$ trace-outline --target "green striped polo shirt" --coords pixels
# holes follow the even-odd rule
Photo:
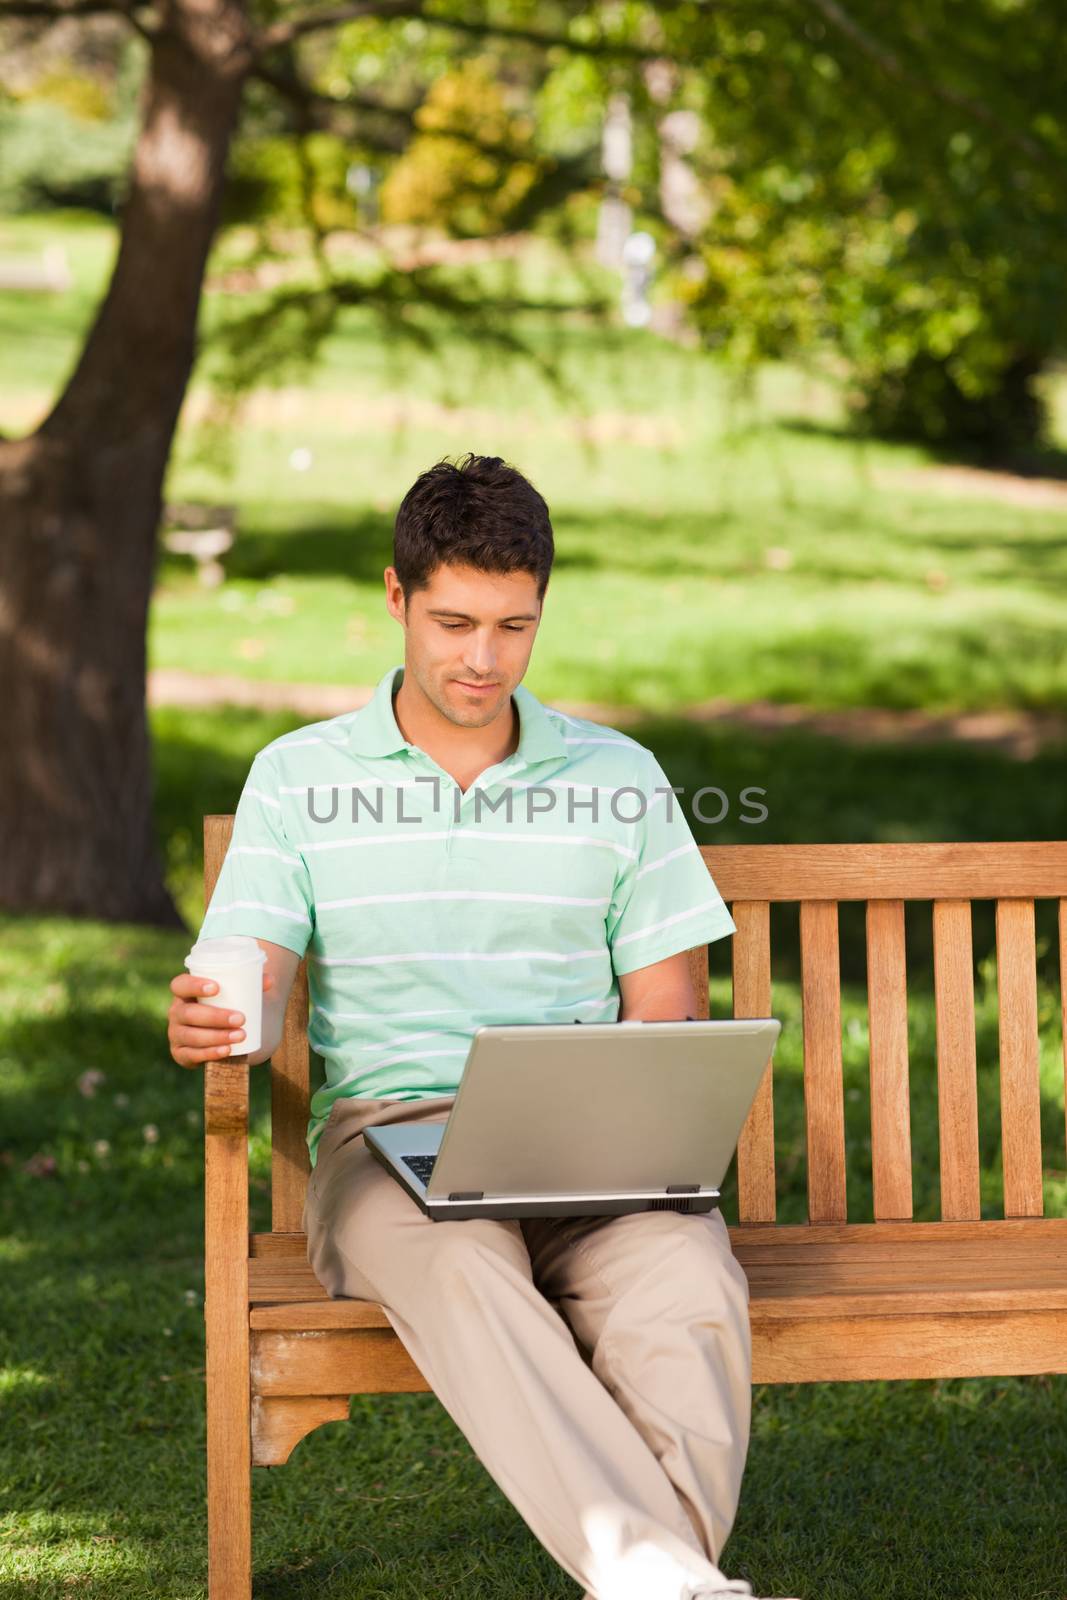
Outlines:
[[[513,692],[521,729],[516,752],[485,770],[463,794],[455,780],[400,732],[392,705],[405,668],[387,671],[364,708],[286,733],[256,753],[240,798],[229,848],[199,936],[248,935],[283,945],[309,960],[309,1043],[325,1065],[325,1081],[312,1096],[307,1140],[313,1167],[319,1137],[336,1098],[350,1096],[411,1100],[455,1092],[474,1029],[480,1025],[617,1021],[620,1003],[618,977],[737,929],[700,855],[677,795],[652,752],[624,733],[547,707],[520,683]]]

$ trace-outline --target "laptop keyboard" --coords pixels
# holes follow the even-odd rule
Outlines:
[[[422,1183],[427,1184],[433,1169],[436,1159],[436,1155],[413,1155],[400,1158]]]
[[[400,1158],[423,1184],[427,1185],[436,1161],[436,1155],[409,1155]],[[653,1198],[648,1203],[648,1210],[670,1210],[683,1213],[695,1211],[695,1202],[690,1198],[680,1197],[678,1198]]]

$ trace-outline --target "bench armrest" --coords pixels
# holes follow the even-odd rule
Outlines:
[[[247,1169],[247,1140],[249,1116],[249,1059],[247,1055],[239,1055],[204,1064],[204,1124],[206,1137],[243,1135],[242,1145]]]
[[[249,1170],[248,1153],[249,1069],[246,1055],[205,1064],[205,1303],[210,1318],[212,1303],[223,1320],[248,1313],[246,1295],[249,1218]]]
[[[248,1254],[249,1195],[248,1170],[249,1067],[247,1054],[205,1063],[205,1251],[206,1419],[208,1451],[207,1491],[209,1507],[222,1506],[219,1518],[212,1514],[211,1565],[222,1571],[221,1551],[231,1537],[230,1523],[244,1515],[247,1530],[247,1501],[243,1509],[234,1485],[247,1470],[250,1430]]]

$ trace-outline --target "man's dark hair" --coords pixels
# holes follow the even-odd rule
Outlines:
[[[439,563],[463,564],[491,573],[529,572],[536,576],[539,601],[543,599],[554,557],[554,541],[547,503],[524,475],[498,457],[468,454],[457,462],[443,459],[419,476],[398,508],[394,528],[394,565],[406,599],[428,584]]]

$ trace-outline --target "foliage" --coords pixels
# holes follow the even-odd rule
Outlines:
[[[262,136],[247,134],[234,141],[229,160],[224,214],[227,222],[266,220],[290,227],[311,222],[318,229],[351,228],[357,224],[360,214],[346,183],[353,158],[352,146],[336,134],[321,130],[298,139],[291,132]]]
[[[19,100],[0,96],[0,206],[9,211],[32,211],[47,207],[73,206],[110,215],[121,197],[136,131],[132,111],[108,119],[84,114],[93,104],[92,82],[67,80],[70,90],[86,90],[61,100],[50,95]]]
[[[536,168],[527,158],[533,133],[531,119],[510,110],[501,86],[484,60],[468,59],[435,81],[415,116],[417,132],[401,158],[392,167],[382,187],[381,204],[383,221],[439,225],[458,237],[498,233],[533,184]]]
[[[779,166],[740,182],[722,181],[715,219],[700,252],[701,274],[680,276],[677,284],[709,344],[745,365],[782,357],[832,364],[844,360],[848,399],[857,419],[872,431],[992,452],[1029,445],[1042,431],[1043,421],[1033,382],[1067,330],[1067,314],[1048,264],[1024,264],[1006,235],[982,249],[973,229],[951,236],[941,220],[891,202],[874,177],[867,188],[829,204],[828,186]],[[874,168],[855,151],[842,162],[842,188],[852,188],[847,169]]]
[[[683,304],[704,345],[746,369],[771,356],[813,365],[842,379],[854,417],[867,429],[991,455],[1040,441],[1044,421],[1036,383],[1067,333],[1065,201],[1067,73],[1058,0],[908,0],[888,10],[873,0],[815,0],[801,19],[764,1],[740,13],[732,8],[490,0],[445,17],[364,18],[309,33],[275,53],[251,77],[231,158],[224,218],[323,234],[399,222],[462,238],[533,228],[572,242],[591,235],[601,123],[608,95],[623,90],[633,106],[634,166],[626,197],[660,239],[668,265],[657,292]],[[103,105],[98,80],[80,64],[41,75],[30,99],[0,106],[4,152],[0,196],[8,205],[116,202],[133,126],[128,96],[109,125],[84,119]],[[711,206],[702,237],[678,237],[659,211],[663,116],[678,108],[697,113],[703,134],[689,158]],[[354,189],[358,168],[372,187],[382,179],[376,207]]]
[[[758,28],[720,16],[701,23],[702,65],[684,87],[704,118],[705,137],[696,158],[714,207],[706,232],[673,281],[708,344],[746,365],[770,355],[844,367],[856,416],[870,428],[991,455],[1037,441],[1043,421],[1032,381],[1067,337],[1067,237],[1064,233],[1067,80],[1052,0],[967,5],[943,0],[891,9],[863,3],[850,12],[851,31],[834,26],[838,8],[818,7],[830,20],[809,19],[801,29],[761,7]],[[666,13],[663,32],[674,47],[696,53],[695,29]]]
[[[228,168],[225,220],[253,222],[257,240],[245,257],[246,304],[207,327],[204,343],[212,382],[228,403],[218,422],[234,418],[236,402],[259,382],[276,383],[308,368],[345,307],[373,310],[395,348],[432,351],[448,321],[487,348],[524,354],[532,367],[546,367],[545,357],[516,336],[513,324],[524,309],[555,316],[580,305],[591,316],[607,311],[603,282],[592,282],[589,271],[565,274],[570,292],[527,293],[506,258],[489,274],[435,246],[443,235],[466,240],[535,230],[564,245],[594,230],[595,220],[574,201],[588,200],[595,186],[600,113],[573,93],[552,97],[552,80],[570,74],[571,58],[525,41],[498,48],[476,36],[458,48],[455,35],[415,18],[392,22],[369,16],[322,34],[250,80]],[[511,0],[500,19],[550,26],[553,19]],[[412,254],[412,228],[429,236]]]

